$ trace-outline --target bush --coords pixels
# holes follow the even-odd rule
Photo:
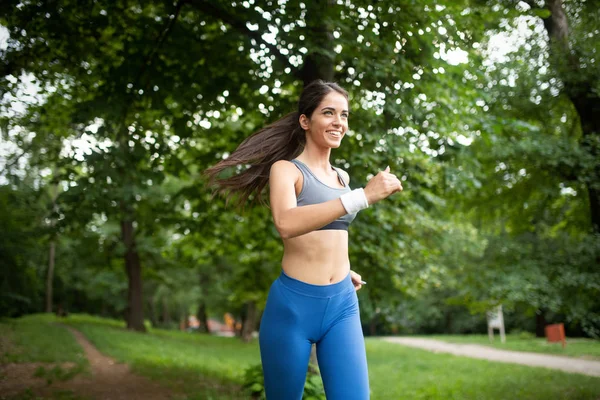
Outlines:
[[[250,395],[253,400],[266,400],[266,396],[264,386],[264,377],[261,363],[249,367],[245,370],[243,388]],[[308,369],[307,378],[305,384],[302,400],[326,400],[322,380],[317,368],[312,366]]]
[[[310,372],[314,368],[310,368],[308,373],[307,378],[304,389],[303,400],[326,400],[325,393],[322,381],[320,374]]]
[[[258,364],[249,367],[245,370],[243,387],[246,392],[250,395],[252,399],[259,400],[266,400],[266,396],[264,388],[264,379],[262,367],[262,364]]]
[[[519,332],[517,337],[520,339],[526,340],[535,339],[536,337],[537,336],[533,333],[525,331],[520,331],[522,332]]]

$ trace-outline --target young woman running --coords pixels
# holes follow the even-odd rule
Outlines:
[[[318,363],[328,400],[369,400],[369,387],[366,356],[356,292],[364,284],[360,275],[351,270],[348,254],[348,228],[358,212],[402,189],[401,183],[388,167],[373,177],[364,188],[350,190],[348,173],[330,164],[331,149],[339,147],[348,127],[349,108],[347,92],[337,84],[318,80],[306,86],[300,98],[297,111],[260,130],[245,140],[230,157],[206,171],[220,193],[240,192],[239,204],[243,204],[253,192],[260,199],[261,190],[269,183],[271,212],[284,246],[281,275],[271,286],[260,326],[259,340],[267,400],[301,400],[312,344],[316,344]],[[217,175],[226,168],[240,165],[251,165],[243,173],[217,181]]]

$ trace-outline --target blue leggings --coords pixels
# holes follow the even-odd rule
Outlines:
[[[264,375],[267,400],[298,400],[302,398],[312,343],[316,343],[317,357],[327,399],[332,400],[369,400],[369,386],[365,346],[361,326],[357,296],[349,274],[343,281],[329,285],[313,285],[292,278],[282,272],[279,278],[272,284],[260,325],[259,342]]]

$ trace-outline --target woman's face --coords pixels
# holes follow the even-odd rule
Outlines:
[[[306,132],[308,138],[309,137],[317,144],[321,146],[335,148],[339,147],[342,139],[348,129],[348,118],[349,114],[348,107],[348,103],[345,97],[336,91],[332,91],[326,95],[314,111],[311,117],[307,118],[303,113],[300,118],[300,123],[302,127]]]

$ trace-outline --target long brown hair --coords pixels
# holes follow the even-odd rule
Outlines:
[[[298,102],[298,110],[287,115],[254,133],[243,141],[231,155],[205,171],[209,187],[213,188],[213,197],[216,193],[226,196],[226,204],[228,204],[234,194],[240,194],[235,203],[238,208],[243,207],[252,193],[257,193],[258,201],[263,205],[262,192],[268,182],[271,165],[279,160],[290,160],[301,154],[306,142],[305,132],[299,124],[299,117],[303,114],[310,118],[316,108],[328,93],[335,91],[343,95],[348,101],[348,93],[336,83],[319,80],[315,80],[305,87]],[[243,172],[224,179],[218,179],[219,174],[229,167],[244,166],[250,165]],[[252,202],[257,202],[255,197]]]

